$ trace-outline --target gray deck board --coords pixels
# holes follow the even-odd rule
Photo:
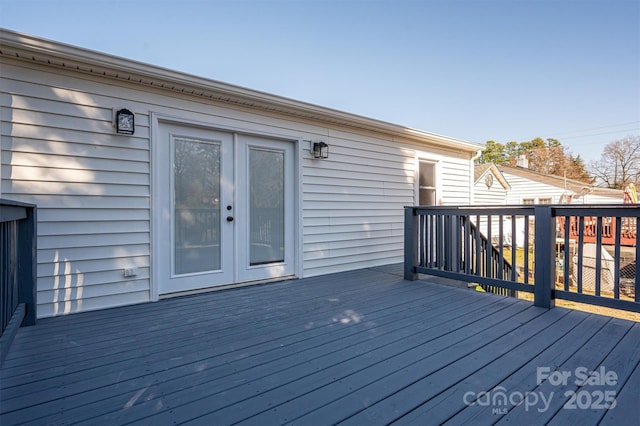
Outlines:
[[[586,383],[579,388],[582,391],[586,391],[591,395],[593,399],[598,399],[601,389],[605,388],[618,394],[631,375],[638,366],[638,359],[640,359],[640,324],[635,324],[609,353],[601,363],[605,368],[611,372],[615,372],[616,377],[611,381],[617,383],[604,386],[600,380],[597,380],[593,383]],[[559,410],[552,419],[552,424],[566,424],[570,421],[574,423],[583,424],[590,424],[601,420],[606,413],[602,410],[592,409],[575,409],[573,410]],[[636,394],[636,406],[640,401],[640,394]],[[580,408],[578,404],[586,402],[582,399],[575,405]],[[637,415],[635,419],[637,423],[640,419]],[[623,401],[619,401],[621,405],[626,403]]]
[[[572,373],[565,384],[554,384],[549,381],[544,381],[534,390],[548,396],[554,395],[548,408],[541,412],[536,409],[532,409],[541,423],[546,423],[552,419],[555,413],[559,411],[570,398],[564,394],[569,391],[576,391],[580,388],[576,383],[575,372],[577,368],[584,367],[595,371],[602,363],[607,355],[616,344],[628,331],[631,326],[628,321],[619,321],[615,319],[610,321],[591,339],[565,362],[558,367],[559,371]],[[498,423],[522,424],[530,415],[531,407],[528,411],[525,404],[521,404],[511,409]]]
[[[98,356],[105,359],[104,367],[110,359],[115,359],[115,355],[120,355],[117,359],[121,361],[131,358],[139,358],[138,354],[122,343],[144,343],[144,352],[164,359],[171,358],[172,353],[176,351],[182,354],[182,349],[186,344],[196,351],[201,345],[206,347],[209,343],[203,340],[203,335],[214,335],[218,346],[223,347],[226,342],[237,343],[239,332],[244,337],[244,344],[254,338],[264,339],[266,334],[270,333],[277,329],[285,334],[295,335],[301,331],[307,332],[306,325],[299,325],[297,319],[293,320],[294,324],[287,325],[286,320],[279,317],[277,323],[274,317],[260,317],[258,321],[252,322],[246,322],[234,327],[221,327],[219,324],[230,321],[226,318],[222,320],[217,318],[207,321],[191,322],[187,325],[176,326],[160,332],[150,332],[139,334],[135,333],[136,339],[109,339],[109,346],[105,347],[103,342],[97,342],[90,346],[80,344],[74,354],[64,357],[65,362],[71,366],[75,371],[81,371],[88,365],[96,362],[98,358],[87,359],[87,354],[100,350]],[[367,301],[372,315],[381,312],[386,315],[396,315],[395,310],[406,309],[410,306],[407,302],[413,296],[399,294],[396,303],[401,303],[400,308],[392,306],[386,301],[375,301],[371,298]],[[24,366],[13,366],[11,373],[15,376],[21,376],[26,371],[30,371],[33,375],[33,367],[28,364]],[[56,370],[47,368],[38,375],[38,380],[56,376]],[[313,316],[307,318],[313,322],[324,318],[325,311],[316,309]],[[317,331],[323,327],[318,323],[313,331]],[[435,297],[442,297],[447,293],[443,292]],[[195,327],[199,328],[197,333],[191,332]],[[171,337],[170,342],[166,341],[166,337]],[[419,313],[423,308],[416,308]],[[67,369],[66,374],[73,372]],[[118,347],[112,344],[118,342]],[[48,359],[50,363],[56,360]],[[270,339],[274,336],[269,334]],[[54,346],[53,350],[59,349]],[[412,314],[408,312],[403,315]]]
[[[536,386],[536,369],[541,367],[561,365],[583,346],[611,319],[606,317],[589,315],[579,312],[575,314],[586,316],[584,320],[572,328],[570,332],[556,340],[548,339],[543,334],[542,339],[546,339],[552,344],[539,353],[525,354],[519,351],[514,351],[513,356],[519,357],[522,364],[515,372],[511,372],[508,377],[495,386],[487,386],[482,379],[483,370],[477,371],[481,376],[480,380],[469,381],[469,386],[462,386],[458,391],[459,400],[449,398],[449,403],[457,404],[456,411],[447,412],[448,416],[439,417],[449,425],[486,424],[497,421],[503,415],[492,412],[493,407],[479,404],[476,398],[468,398],[473,403],[466,405],[464,401],[464,393],[470,391],[477,395],[483,391],[494,391],[502,389],[509,394],[517,393],[522,394],[533,391]],[[426,415],[430,414],[429,407],[425,406],[425,410],[419,409],[408,416],[406,420],[413,420],[416,413],[419,419],[424,419]],[[512,408],[510,404],[506,408]],[[436,416],[439,411],[435,411]]]
[[[537,424],[547,422],[561,424],[578,419],[581,424],[635,424],[638,417],[640,369],[640,324],[557,308],[549,310],[534,307],[528,302],[436,284],[429,277],[417,282],[402,281],[402,267],[392,266],[214,292],[137,305],[41,320],[36,327],[20,328],[0,374],[0,424],[9,424],[287,424],[373,424],[496,423]],[[555,396],[545,413],[510,404],[504,412],[495,413],[490,406],[464,404],[464,394],[470,391],[542,392],[557,395],[580,388],[571,381],[565,386],[553,386],[547,381],[536,383],[536,368],[546,366],[563,371],[604,366],[619,376],[616,385],[607,387],[619,397],[614,410],[563,410],[567,398]]]
[[[442,423],[450,419],[457,413],[465,409],[465,393],[480,389],[493,389],[500,385],[506,386],[505,380],[511,379],[512,384],[516,375],[527,370],[527,365],[522,365],[523,353],[536,357],[535,365],[545,365],[557,359],[558,351],[550,351],[554,344],[559,348],[558,339],[562,338],[580,327],[585,320],[586,314],[571,311],[563,321],[557,321],[548,334],[541,332],[527,338],[514,348],[492,359],[485,359],[486,364],[479,368],[474,359],[467,361],[473,367],[464,372],[463,376],[458,382],[442,380],[442,386],[447,388],[440,391],[428,400],[398,419],[398,423],[425,423],[429,422]],[[469,422],[479,419],[471,416],[467,418]]]
[[[426,349],[432,351],[449,344],[451,340],[450,328],[458,326],[448,316],[447,323],[442,319],[433,322],[439,326],[430,329],[420,335],[384,346],[376,350],[364,351],[346,351],[333,358],[314,360],[315,362],[301,364],[297,370],[289,369],[275,377],[271,376],[263,380],[251,381],[241,388],[237,388],[222,395],[217,394],[188,404],[171,412],[177,422],[186,420],[181,415],[193,416],[195,413],[204,415],[201,421],[210,422],[215,418],[227,423],[237,422],[274,406],[286,403],[299,393],[306,393],[300,398],[295,398],[293,402],[299,407],[308,405],[310,400],[315,404],[321,404],[328,398],[336,398],[333,393],[321,395],[320,399],[314,394],[308,394],[319,388],[324,391],[324,386],[348,376],[356,382],[370,380],[371,374],[384,374],[385,369],[392,369],[396,364],[405,365],[422,355],[426,342],[435,342]],[[463,340],[478,330],[470,330],[474,323],[455,337]],[[232,403],[246,395],[256,395],[250,398],[246,398],[237,403]],[[516,311],[512,305],[502,311]],[[474,322],[473,318],[469,314],[465,322]],[[350,389],[346,386],[341,386],[340,390],[344,392]],[[219,409],[207,416],[214,406]],[[505,317],[509,314],[505,313],[501,317]]]

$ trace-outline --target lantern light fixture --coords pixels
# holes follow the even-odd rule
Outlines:
[[[116,112],[115,120],[116,128],[116,132],[120,134],[133,135],[135,130],[135,117],[133,113],[127,109],[121,109]]]
[[[324,142],[314,142],[313,144],[313,148],[312,153],[314,158],[319,159],[324,159],[328,158],[329,154],[329,146]]]

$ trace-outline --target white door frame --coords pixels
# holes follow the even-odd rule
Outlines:
[[[247,128],[228,125],[218,125],[188,118],[150,111],[150,148],[151,190],[150,211],[151,233],[150,238],[151,248],[150,271],[150,300],[155,301],[160,300],[159,281],[163,279],[159,262],[161,248],[158,242],[162,237],[162,225],[157,215],[161,214],[160,201],[157,194],[162,190],[158,184],[160,175],[163,171],[161,166],[161,154],[157,146],[160,140],[161,136],[159,127],[161,123],[232,133],[236,140],[238,135],[245,135],[262,137],[290,142],[294,145],[293,160],[293,212],[293,234],[290,239],[293,246],[293,277],[303,277],[303,257],[302,248],[303,244],[302,221],[301,215],[302,209],[302,180],[303,140],[300,136],[278,132],[267,126],[256,126],[256,128]],[[234,281],[232,285],[237,282],[237,273],[238,269],[237,264],[234,270]]]

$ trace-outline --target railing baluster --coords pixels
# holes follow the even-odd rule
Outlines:
[[[482,255],[481,257],[482,249],[482,241],[480,237],[480,216],[479,213],[476,217],[476,224],[474,232],[475,248],[475,254],[476,252],[475,261],[475,275],[480,276],[483,274],[481,273],[482,267]]]
[[[602,246],[603,224],[602,217],[598,216],[596,222],[596,242],[595,265],[596,272],[595,275],[595,295],[600,297],[601,293],[601,288],[602,266]]]
[[[461,266],[463,249],[462,243],[463,244],[461,231],[463,226],[461,217],[456,214],[454,222],[454,227],[453,231],[455,235],[455,239],[454,243],[456,248],[453,253],[454,257],[454,272],[460,272],[462,268]]]
[[[577,291],[580,295],[582,293],[583,281],[583,258],[584,236],[584,216],[580,216],[578,223],[578,238],[577,261]]]
[[[529,262],[529,248],[530,240],[529,235],[530,219],[530,215],[525,215],[523,221],[524,219],[524,279],[524,283],[529,285],[529,277],[530,273]]]
[[[443,261],[442,259],[443,255],[441,247],[442,238],[441,221],[441,215],[434,215],[435,229],[435,234],[434,232],[435,240],[435,263],[434,268],[441,268]]]
[[[428,263],[430,268],[435,267],[436,258],[435,257],[436,243],[437,243],[436,239],[435,226],[435,216],[431,213],[428,217],[428,232],[427,230],[428,239],[426,242],[429,248]]]
[[[620,296],[620,266],[621,244],[621,218],[616,216],[615,221],[615,228],[614,263],[614,298],[619,300]]]
[[[569,216],[565,216],[564,227],[564,245],[563,268],[563,282],[565,291],[569,291],[569,287],[570,267],[569,263],[571,259],[570,256],[571,245],[570,240],[571,224],[573,218]]]
[[[505,278],[504,269],[504,240],[503,219],[503,215],[499,215],[498,231],[499,235],[499,256],[498,261],[499,267],[499,271],[496,277],[503,279]]]
[[[635,222],[636,226],[635,231],[635,242],[636,246],[635,263],[635,271],[634,275],[635,279],[634,298],[635,302],[640,302],[640,235],[638,235],[638,231],[640,231],[640,217],[637,217]]]
[[[422,215],[416,215],[415,219],[418,223],[417,238],[418,242],[417,251],[417,266],[421,266],[425,267],[427,266],[425,262],[426,260],[427,249],[426,240],[427,236],[425,227],[426,223],[426,217]]]
[[[512,264],[511,272],[511,280],[515,282],[517,281],[517,231],[516,224],[517,218],[515,215],[511,215],[511,266]]]
[[[492,258],[492,249],[491,251],[492,243],[492,215],[487,215],[487,234],[485,252],[485,258],[486,276],[490,278],[494,278]]]
[[[472,242],[472,238],[470,234],[470,216],[467,214],[464,218],[464,239],[465,243],[464,250],[464,264],[465,266],[464,271],[467,275],[471,273],[471,262]]]

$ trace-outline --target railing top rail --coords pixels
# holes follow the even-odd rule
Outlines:
[[[447,206],[408,206],[404,208],[414,209],[415,214],[431,214],[476,215],[533,215],[536,208],[545,207],[549,207],[552,211],[552,215],[557,216],[592,216],[615,217],[640,217],[640,204],[635,205],[623,204],[600,204],[578,205],[539,204],[541,205],[507,205],[503,206],[489,205]]]
[[[14,206],[21,207],[34,208],[38,206],[34,204],[27,203],[11,200],[0,198],[0,206]]]
[[[0,223],[13,221],[20,220],[27,218],[27,209],[32,209],[36,207],[36,205],[25,203],[18,202],[4,199],[0,199]]]
[[[416,214],[434,214],[450,214],[459,215],[463,214],[470,215],[485,215],[489,214],[496,215],[533,215],[535,207],[531,206],[514,205],[508,206],[492,206],[488,205],[484,206],[471,205],[469,206],[408,206],[404,208],[414,209]]]
[[[553,207],[553,214],[556,216],[588,216],[617,217],[640,217],[640,205],[630,205],[620,204],[618,205],[605,205],[573,206],[567,206],[565,205]]]

